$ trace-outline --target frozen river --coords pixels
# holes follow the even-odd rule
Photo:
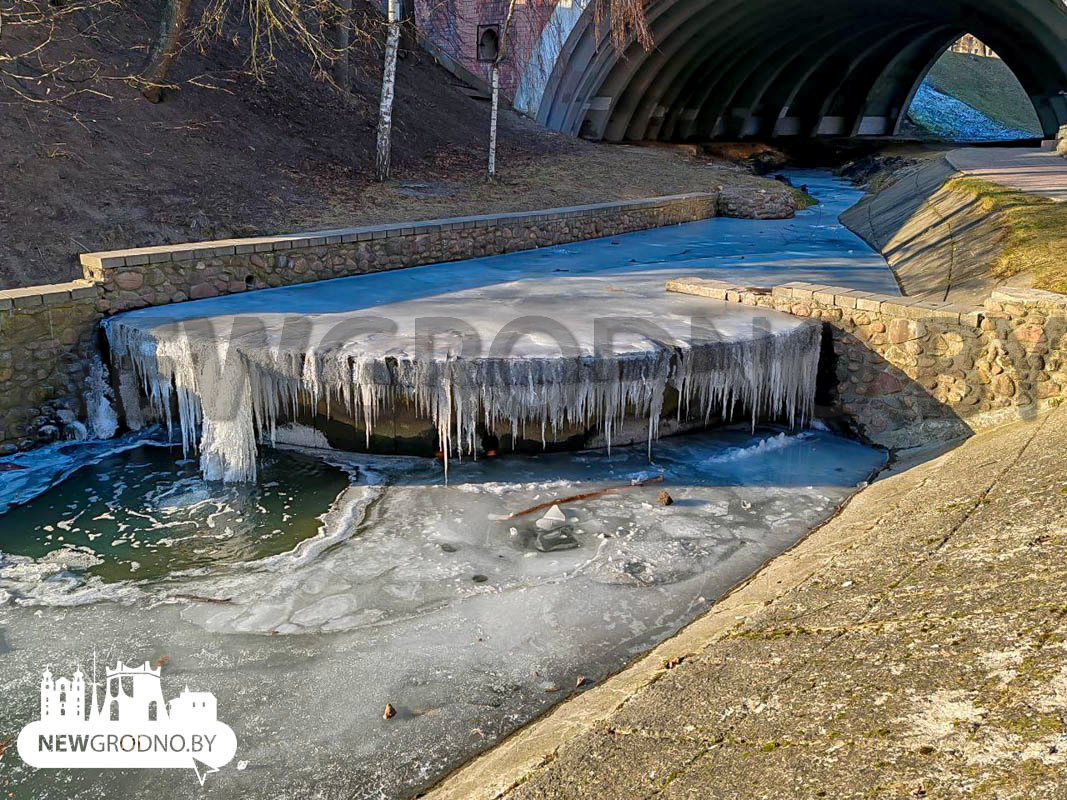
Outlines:
[[[858,193],[822,173],[803,176],[822,203],[790,221],[712,220],[533,251],[332,280],[127,312],[107,321],[108,337],[132,384],[145,384],[156,407],[169,410],[175,394],[184,441],[198,445],[204,475],[229,481],[254,479],[257,436],[271,437],[276,422],[330,409],[370,440],[401,404],[415,408],[447,456],[477,451],[479,430],[514,440],[599,435],[607,442],[630,421],[654,440],[668,388],[676,391],[682,408],[700,407],[701,414],[746,407],[755,416],[802,418],[810,411],[818,353],[818,330],[803,319],[663,291],[667,279],[693,273],[762,286],[797,279],[895,293],[894,279],[883,260],[836,220]]]
[[[215,693],[219,716],[237,735],[237,757],[200,787],[192,770],[33,770],[10,747],[0,760],[0,791],[18,798],[388,798],[409,796],[553,704],[603,679],[698,615],[728,588],[827,518],[885,459],[885,454],[820,430],[797,432],[762,426],[675,437],[656,443],[651,462],[644,447],[456,462],[446,487],[436,461],[309,450],[266,451],[256,486],[238,487],[204,481],[178,451],[158,445],[67,445],[10,459],[27,469],[0,472],[0,662],[0,736],[12,735],[37,716],[42,669],[69,676],[78,665],[151,662],[162,664],[163,695],[174,698],[183,687]],[[893,292],[892,276],[882,261],[835,222],[857,193],[823,175],[802,176],[824,204],[787,222],[716,220],[600,241],[514,255],[471,265],[447,265],[458,281],[509,282],[525,270],[617,271],[648,281],[697,273],[755,284],[801,279]],[[607,488],[614,493],[561,502],[557,520],[536,524],[543,512],[508,518],[526,508]],[[414,270],[357,280],[414,280]],[[517,270],[491,280],[492,269]],[[674,504],[657,502],[664,489]]]

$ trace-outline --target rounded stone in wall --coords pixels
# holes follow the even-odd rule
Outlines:
[[[957,333],[951,332],[939,333],[930,338],[926,348],[929,353],[935,356],[953,358],[961,353],[964,346],[964,342],[962,336]]]
[[[966,394],[968,388],[965,380],[955,376],[942,374],[938,376],[937,387],[933,393],[935,398],[942,403],[952,405],[959,403]]]

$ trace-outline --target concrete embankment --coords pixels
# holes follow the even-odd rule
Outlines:
[[[961,174],[943,154],[904,170],[885,188],[868,196],[841,216],[841,222],[883,254],[892,268],[905,295],[930,300],[969,304],[979,303],[1001,283],[993,276],[993,267],[1002,250],[1005,230],[995,211],[985,209],[974,195],[954,188],[950,182]],[[1021,275],[1012,280],[1012,285],[1029,286],[1029,276]]]
[[[1061,454],[1067,451],[1067,408],[976,436],[951,452],[881,479],[853,499],[841,514],[718,603],[711,612],[618,675],[569,702],[461,770],[427,795],[430,800],[655,798],[1062,797],[1067,759],[1067,614],[1063,600],[1067,546],[1067,479]]]
[[[1063,292],[1065,284],[1062,262],[1065,216],[1062,202],[1067,196],[1067,167],[1054,153],[1032,148],[963,148],[924,158],[921,162],[884,177],[884,184],[842,215],[840,221],[884,255],[906,296],[960,304],[979,304],[998,287],[1032,287]]]

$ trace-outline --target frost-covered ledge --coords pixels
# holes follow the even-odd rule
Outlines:
[[[317,231],[308,233],[192,243],[82,254],[81,261],[86,278],[104,287],[99,309],[106,314],[142,307],[357,274],[492,255],[699,220],[717,215],[718,195],[714,193],[691,193],[661,197],[516,213],[473,216]]]
[[[980,308],[797,282],[770,287],[749,287],[699,278],[681,278],[667,282],[667,290],[771,309],[795,315],[820,319],[830,328],[832,348],[823,349],[824,389],[829,390],[836,411],[851,421],[870,440],[891,447],[913,446],[934,439],[947,439],[1032,415],[1067,398],[1067,296],[1031,289],[998,289]]]

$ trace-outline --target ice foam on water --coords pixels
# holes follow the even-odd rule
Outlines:
[[[234,482],[255,480],[257,441],[275,442],[279,425],[300,411],[337,404],[364,427],[368,441],[382,410],[404,400],[435,424],[447,467],[449,455],[475,453],[479,422],[491,431],[506,423],[514,434],[534,428],[544,441],[569,426],[599,427],[608,445],[628,415],[647,420],[649,448],[657,436],[666,388],[672,386],[679,392],[679,415],[730,415],[743,408],[755,419],[766,416],[785,417],[791,425],[811,415],[821,335],[817,324],[794,324],[776,329],[753,327],[746,337],[694,334],[690,341],[657,342],[645,349],[595,355],[591,347],[551,357],[514,355],[467,358],[461,355],[411,352],[403,340],[368,353],[338,342],[296,349],[269,345],[269,335],[245,336],[237,333],[243,318],[234,317],[232,336],[216,335],[210,324],[146,325],[120,315],[108,321],[107,330],[115,362],[136,374],[154,411],[170,425],[172,400],[176,400],[178,424],[186,453],[198,449],[205,478]]]

